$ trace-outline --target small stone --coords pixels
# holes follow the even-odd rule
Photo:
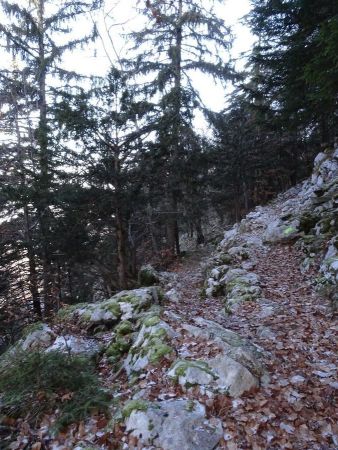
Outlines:
[[[305,382],[305,378],[299,375],[296,375],[290,378],[290,382],[293,384],[301,384]]]

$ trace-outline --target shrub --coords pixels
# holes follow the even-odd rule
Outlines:
[[[3,394],[1,404],[1,412],[8,416],[16,418],[23,417],[30,422],[39,420],[43,414],[59,410],[56,426],[60,428],[77,421],[82,420],[95,411],[107,412],[110,400],[110,396],[101,387],[92,362],[86,358],[64,354],[59,352],[53,352],[45,353],[35,352],[33,353],[17,354],[10,363],[0,369],[0,390]]]

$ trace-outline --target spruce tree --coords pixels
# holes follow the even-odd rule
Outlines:
[[[52,234],[53,226],[53,205],[57,188],[56,166],[57,162],[57,152],[55,144],[51,105],[53,95],[57,95],[58,87],[67,85],[74,74],[68,72],[61,67],[62,58],[65,52],[71,51],[80,45],[87,43],[95,37],[94,31],[80,38],[72,36],[72,24],[79,16],[96,7],[99,2],[70,0],[51,1],[47,0],[38,0],[19,2],[2,0],[1,5],[7,20],[0,24],[0,33],[5,42],[8,52],[17,57],[19,69],[25,77],[25,85],[31,85],[36,100],[29,115],[36,117],[32,123],[32,143],[34,166],[34,176],[30,182],[28,202],[36,218],[39,236],[38,241],[38,255],[42,268],[41,272],[42,282],[41,292],[46,312],[52,310],[55,295],[53,291],[53,285],[55,278],[55,264],[53,260],[54,251]],[[23,206],[17,203],[18,210]]]
[[[318,142],[327,143],[333,139],[334,129],[337,125],[336,116],[338,105],[337,45],[338,15],[338,3],[331,0],[293,0],[281,1],[269,0],[264,2],[253,0],[253,9],[249,16],[249,23],[254,33],[260,38],[250,61],[260,66],[263,76],[259,88],[261,93],[278,114],[282,125],[296,133],[302,133],[304,137],[308,137],[310,132]]]
[[[171,1],[156,0],[145,2],[139,11],[145,16],[147,22],[143,30],[131,34],[136,46],[131,50],[133,57],[126,64],[138,80],[141,94],[157,100],[159,116],[157,130],[157,144],[165,153],[165,158],[160,158],[165,165],[162,171],[165,177],[162,181],[164,201],[163,209],[167,214],[167,242],[173,253],[180,253],[178,228],[179,208],[185,188],[183,184],[183,174],[189,162],[189,147],[198,147],[192,141],[198,141],[193,125],[194,113],[197,108],[204,110],[194,78],[194,73],[201,73],[209,75],[215,80],[226,82],[233,76],[228,60],[228,51],[231,44],[230,31],[222,19],[217,16],[213,9],[214,1],[188,0],[177,0]]]

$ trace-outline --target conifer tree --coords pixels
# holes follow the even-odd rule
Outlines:
[[[145,16],[147,22],[144,29],[131,35],[135,43],[135,56],[126,63],[140,83],[140,93],[158,101],[159,117],[157,131],[158,146],[165,150],[165,167],[163,171],[166,177],[163,181],[164,209],[167,214],[167,241],[172,252],[179,254],[178,206],[181,201],[184,190],[182,174],[189,163],[189,142],[198,140],[193,125],[194,111],[198,108],[205,109],[194,81],[194,73],[201,73],[209,75],[215,80],[226,82],[233,76],[228,60],[228,52],[231,42],[230,31],[222,19],[217,16],[213,9],[214,1],[190,0],[156,0],[145,2],[139,12]]]
[[[261,93],[278,114],[282,125],[297,133],[302,133],[303,137],[308,137],[310,131],[317,141],[326,143],[332,140],[337,122],[336,117],[338,105],[338,89],[337,60],[338,46],[337,42],[338,24],[338,3],[331,0],[293,0],[281,1],[269,0],[264,2],[253,0],[253,9],[249,16],[249,22],[254,33],[260,38],[251,59],[254,64],[259,64],[263,74],[259,88]]]
[[[35,97],[35,102],[31,112],[36,118],[32,125],[33,130],[32,143],[34,166],[34,175],[31,181],[28,201],[36,217],[39,238],[38,247],[41,265],[42,289],[42,296],[46,313],[53,308],[53,286],[55,271],[52,231],[53,227],[53,205],[57,188],[56,166],[57,162],[57,154],[52,124],[52,113],[51,106],[52,94],[57,96],[57,86],[67,85],[74,74],[62,69],[61,64],[64,53],[88,42],[96,36],[94,31],[85,36],[75,38],[72,34],[72,24],[79,16],[96,7],[99,2],[95,1],[60,0],[56,2],[48,0],[36,0],[19,2],[2,0],[1,6],[7,20],[0,24],[0,34],[5,41],[7,50],[17,58],[19,68],[25,75],[26,84],[32,87]],[[18,209],[22,206],[18,203]]]

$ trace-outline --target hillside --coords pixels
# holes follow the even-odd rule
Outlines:
[[[1,359],[0,388],[3,392],[2,403],[1,448],[20,449],[162,449],[166,450],[261,449],[334,449],[338,447],[338,433],[334,400],[337,392],[337,349],[335,313],[338,305],[338,148],[316,156],[312,177],[280,195],[268,205],[258,207],[224,234],[224,238],[210,256],[203,247],[175,263],[168,272],[158,272],[148,265],[140,272],[140,288],[122,292],[102,302],[73,305],[61,309],[53,324],[35,324]],[[19,378],[21,360],[37,351],[42,357],[62,353],[69,359],[76,355],[93,361],[100,385],[96,390],[106,396],[108,407],[103,400],[90,405],[74,424],[67,416],[56,431],[54,426],[68,402],[77,398],[78,387],[59,383],[52,394],[46,394],[47,386],[23,390],[15,397],[15,382],[8,386],[8,376]],[[36,403],[51,402],[54,409],[47,408],[38,416]],[[55,366],[55,374],[63,377],[64,366]],[[23,398],[32,408],[23,409]]]

